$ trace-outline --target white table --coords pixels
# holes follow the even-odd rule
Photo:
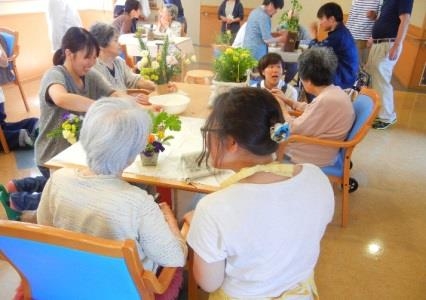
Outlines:
[[[127,54],[130,56],[140,56],[140,52],[141,52],[138,39],[136,38],[134,33],[130,33],[128,34],[124,34],[120,35],[119,40],[120,45],[126,45]],[[192,43],[192,39],[189,37],[175,37],[170,41],[175,44],[178,49],[185,55],[192,54],[194,53],[194,49]],[[146,37],[143,37],[143,40],[147,46],[152,56],[155,56],[157,52],[158,46],[163,44],[164,42],[163,40],[159,40],[147,41]]]
[[[170,132],[174,135],[174,139],[170,140],[170,145],[165,145],[165,151],[160,153],[157,166],[142,166],[139,155],[136,159],[124,172],[122,176],[125,181],[155,185],[156,186],[197,192],[208,193],[217,190],[221,182],[232,174],[232,171],[218,171],[213,175],[197,178],[192,178],[188,180],[188,175],[183,166],[181,159],[182,155],[197,152],[201,152],[202,146],[202,137],[199,129],[204,125],[204,119],[187,117],[181,117],[182,125],[181,131],[177,132]],[[44,165],[53,169],[64,167],[80,167],[87,166],[86,161],[86,156],[81,144],[77,142],[55,156]]]
[[[289,52],[283,51],[281,47],[268,47],[268,52],[275,53],[279,54],[281,56],[285,63],[290,63],[297,62],[298,60],[298,58],[302,52],[302,50],[300,49],[298,49],[293,52]]]

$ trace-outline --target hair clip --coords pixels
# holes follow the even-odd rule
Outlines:
[[[290,134],[290,130],[289,125],[286,121],[285,123],[277,123],[273,126],[270,127],[270,136],[272,140],[278,143],[280,143],[286,140]]]

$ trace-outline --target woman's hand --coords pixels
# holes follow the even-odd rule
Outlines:
[[[138,104],[145,105],[150,105],[149,98],[149,96],[145,94],[141,93],[136,95],[135,94],[135,99]]]
[[[171,92],[177,92],[178,90],[177,84],[174,82],[168,82],[168,91]]]

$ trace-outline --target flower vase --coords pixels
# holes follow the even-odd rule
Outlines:
[[[293,52],[297,49],[296,45],[298,41],[298,32],[288,31],[288,39],[284,46],[283,50],[286,52]]]
[[[165,94],[170,93],[169,88],[168,90],[168,85],[167,83],[165,84],[158,84],[156,90],[156,91],[158,95],[162,95]]]
[[[154,152],[151,156],[148,156],[143,153],[140,154],[141,161],[143,166],[156,166],[158,162],[158,158],[159,154],[158,152]]]
[[[211,93],[209,97],[208,106],[212,107],[217,96],[228,91],[233,88],[238,87],[244,87],[248,85],[246,81],[242,82],[224,82],[220,81],[212,80],[211,91]]]

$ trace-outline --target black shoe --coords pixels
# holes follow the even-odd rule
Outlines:
[[[396,123],[397,120],[396,119],[391,122],[387,122],[379,120],[374,122],[372,126],[374,129],[383,130],[387,129],[387,128]]]

